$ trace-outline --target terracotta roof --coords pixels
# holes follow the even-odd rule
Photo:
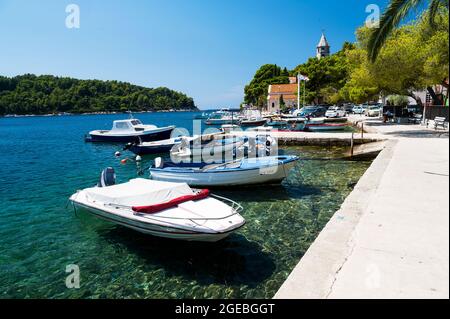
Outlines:
[[[269,94],[285,94],[283,93],[289,94],[293,94],[297,93],[298,87],[298,85],[296,84],[278,84],[274,85],[270,85],[269,90]]]

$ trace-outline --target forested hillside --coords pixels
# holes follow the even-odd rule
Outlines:
[[[63,112],[77,113],[92,112],[137,111],[179,110],[184,109],[192,110],[196,109],[193,99],[182,93],[174,91],[164,87],[156,88],[146,88],[128,83],[115,81],[81,80],[65,77],[57,77],[49,75],[39,76],[29,74],[10,78],[0,76],[0,115],[9,114],[45,114]]]

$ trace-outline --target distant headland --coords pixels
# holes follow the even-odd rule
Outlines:
[[[8,77],[0,76],[0,116],[9,115],[43,115],[88,114],[106,114],[130,111],[137,112],[180,111],[198,111],[192,98],[180,92],[174,91],[164,87],[148,88],[118,81],[83,80],[66,77],[58,77],[50,75],[40,75],[27,74],[14,77]]]

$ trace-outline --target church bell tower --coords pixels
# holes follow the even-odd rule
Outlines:
[[[330,46],[323,32],[320,40],[317,46],[316,55],[317,58],[320,59],[323,57],[326,57],[330,55]]]

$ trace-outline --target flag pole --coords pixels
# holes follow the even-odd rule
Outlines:
[[[301,88],[300,73],[298,73],[297,78],[298,89],[297,98],[297,110],[301,109],[300,108]]]
[[[306,102],[306,79],[304,79],[304,83],[303,94],[303,106],[305,106]]]

